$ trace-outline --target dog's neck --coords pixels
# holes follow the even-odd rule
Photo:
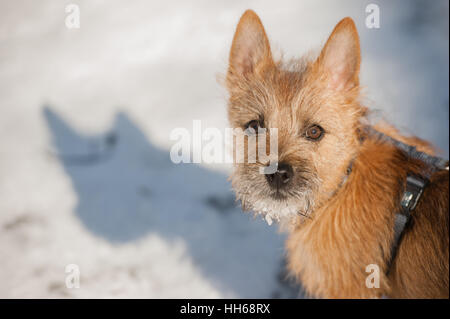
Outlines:
[[[288,248],[290,252],[290,263],[295,264],[291,269],[297,269],[309,291],[319,296],[325,296],[322,287],[332,284],[334,292],[327,288],[327,297],[346,297],[346,288],[354,292],[357,287],[349,288],[347,282],[357,282],[361,284],[362,295],[368,297],[379,297],[388,291],[386,275],[394,233],[394,224],[395,212],[398,211],[401,192],[399,185],[406,177],[408,172],[420,171],[423,167],[423,162],[409,160],[406,155],[393,144],[384,142],[372,135],[368,135],[360,147],[360,152],[353,162],[351,173],[335,194],[312,213],[313,218],[306,221],[300,227],[293,231],[288,241]],[[364,284],[367,276],[365,270],[368,265],[378,265],[380,272],[381,289],[367,289]],[[341,269],[349,269],[345,274],[337,271]],[[348,276],[358,277],[358,280],[351,280]]]
[[[425,179],[429,179],[433,173],[439,170],[449,170],[448,160],[419,151],[416,146],[404,143],[386,134],[376,130],[374,127],[367,125],[360,132],[359,139],[361,147],[365,140],[369,138],[373,141],[375,140],[381,143],[386,143],[392,145],[397,150],[404,153],[408,160],[417,160],[423,163],[421,174]],[[353,169],[353,164],[357,156],[351,158],[338,186],[332,193],[331,197],[337,194],[342,187],[347,181]]]

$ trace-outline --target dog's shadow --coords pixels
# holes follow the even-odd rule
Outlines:
[[[72,129],[64,120],[48,107],[44,107],[44,116],[50,130],[55,151],[71,180],[78,197],[76,213],[89,231],[115,244],[131,242],[149,234],[154,233],[168,241],[181,240],[186,244],[188,253],[199,270],[211,283],[231,296],[247,298],[288,297],[298,297],[298,290],[285,280],[283,274],[283,236],[277,233],[276,228],[267,226],[264,222],[242,213],[236,204],[225,175],[191,164],[174,164],[170,161],[169,152],[152,145],[136,125],[123,112],[117,115],[113,126],[109,133],[99,136],[85,136]]]

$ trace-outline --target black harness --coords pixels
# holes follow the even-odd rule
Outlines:
[[[395,146],[406,154],[408,158],[419,160],[426,164],[426,168],[422,171],[420,175],[414,174],[408,174],[406,180],[406,184],[400,203],[401,209],[395,214],[394,231],[394,239],[391,248],[391,252],[390,259],[387,265],[387,274],[388,274],[394,261],[405,230],[411,219],[411,213],[415,208],[421,197],[432,175],[436,172],[442,170],[448,170],[448,160],[438,157],[432,156],[423,152],[418,151],[415,146],[408,145],[380,132],[369,126],[367,129],[367,133],[377,137],[381,140],[387,141]]]

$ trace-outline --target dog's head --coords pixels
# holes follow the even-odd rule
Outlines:
[[[358,132],[364,109],[359,103],[359,79],[360,57],[359,37],[353,21],[349,18],[343,19],[335,28],[317,58],[308,57],[286,64],[279,61],[274,61],[267,36],[259,18],[253,11],[247,10],[240,19],[234,37],[229,59],[229,66],[226,82],[230,97],[228,109],[230,123],[235,128],[276,128],[278,133],[278,170],[273,174],[261,174],[260,167],[268,165],[258,160],[254,163],[236,163],[231,179],[234,189],[244,208],[277,219],[302,215],[308,215],[322,202],[329,199],[342,182],[349,164],[357,152],[359,144]]]

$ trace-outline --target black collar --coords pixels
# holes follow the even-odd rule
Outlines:
[[[418,151],[416,147],[411,145],[406,144],[395,139],[387,135],[376,130],[372,126],[367,126],[365,129],[368,135],[374,136],[381,140],[391,143],[406,154],[408,158],[420,160],[426,164],[427,168],[423,173],[428,180],[434,172],[445,169],[448,170],[448,160],[439,157],[433,156],[423,152]]]

